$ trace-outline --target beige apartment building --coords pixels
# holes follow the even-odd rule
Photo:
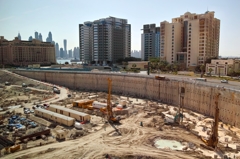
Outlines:
[[[48,42],[44,42],[34,39],[31,41],[26,41],[20,40],[16,37],[14,40],[10,41],[6,40],[3,36],[0,36],[0,65],[6,65],[23,66],[27,66],[33,64],[47,65],[54,64],[56,63],[55,52],[55,45]]]
[[[211,74],[214,75],[218,75],[220,74],[222,76],[226,76],[229,72],[230,71],[238,71],[240,68],[240,59],[218,59],[214,60],[211,60],[211,63],[210,64],[206,64],[206,70],[204,71],[209,72],[210,67],[212,70]]]
[[[219,57],[219,46],[220,24],[220,20],[214,17],[214,12],[207,11],[203,14],[198,14],[187,12],[179,17],[173,18],[171,23],[164,21],[160,23],[160,58],[164,59],[170,63],[172,63],[176,61],[183,64],[187,68],[193,68],[198,65],[202,65],[207,58],[212,57]]]

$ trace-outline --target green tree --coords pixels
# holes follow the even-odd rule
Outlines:
[[[172,71],[177,72],[179,69],[179,64],[176,62],[175,61],[172,65]]]
[[[210,77],[213,70],[212,68],[208,68],[210,69],[208,70],[210,74]]]
[[[172,64],[167,64],[168,65],[164,68],[168,71],[172,71]]]
[[[201,78],[202,78],[204,74],[205,66],[203,65],[200,66],[201,74]]]
[[[166,61],[160,61],[158,64],[159,69],[162,71],[166,70],[166,68],[168,64],[168,62]]]
[[[122,64],[124,67],[125,70],[126,68],[126,67],[128,64],[128,62],[123,61]]]
[[[160,58],[153,57],[149,57],[149,62],[153,63],[157,63],[160,62]]]
[[[232,78],[235,73],[233,69],[231,67],[228,72],[228,76],[229,74]]]

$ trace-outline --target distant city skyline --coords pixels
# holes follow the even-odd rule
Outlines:
[[[155,23],[158,27],[161,21],[171,21],[172,18],[183,14],[188,11],[192,13],[205,13],[207,10],[214,11],[216,16],[221,20],[220,35],[220,47],[219,52],[220,56],[240,56],[239,52],[240,48],[239,42],[240,40],[240,34],[239,30],[240,26],[240,22],[237,20],[240,13],[238,6],[240,6],[240,1],[235,0],[229,1],[223,0],[199,1],[184,0],[180,2],[176,1],[174,5],[172,1],[151,0],[147,3],[144,1],[139,1],[135,0],[129,1],[125,0],[117,1],[106,0],[89,2],[88,1],[64,0],[56,4],[56,0],[44,0],[40,1],[24,0],[12,1],[14,0],[0,0],[0,35],[5,37],[8,40],[13,40],[20,32],[22,40],[28,40],[30,36],[34,37],[32,34],[35,30],[42,34],[43,41],[50,29],[54,36],[54,41],[59,43],[59,47],[63,47],[62,40],[67,38],[68,42],[68,48],[79,47],[78,28],[78,24],[79,24],[88,20],[103,18],[109,16],[118,17],[128,19],[129,24],[131,24],[131,48],[134,50],[141,50],[141,29],[144,24],[148,24]],[[90,7],[94,12],[88,12]],[[54,13],[50,17],[48,13]],[[108,9],[102,10],[103,7]],[[78,8],[82,5],[81,9]]]

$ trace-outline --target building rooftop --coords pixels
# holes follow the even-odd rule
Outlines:
[[[67,108],[66,108],[62,106],[54,105],[50,105],[49,107],[57,109],[68,112],[73,114],[77,114],[77,115],[85,117],[83,116],[89,116],[89,114],[88,114],[74,110]]]
[[[76,103],[81,103],[93,101],[94,100],[85,99],[81,99],[83,100],[79,100],[73,101]]]
[[[75,119],[71,117],[70,117],[60,114],[47,110],[39,108],[35,110],[37,110],[37,111],[45,113],[55,117],[57,117],[70,121]]]

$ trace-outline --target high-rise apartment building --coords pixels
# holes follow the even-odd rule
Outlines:
[[[143,25],[143,34],[141,36],[141,59],[145,61],[149,60],[149,57],[160,57],[160,27],[156,27],[156,25],[154,24],[145,24],[147,25]]]
[[[207,58],[214,57],[219,57],[219,47],[220,25],[220,20],[214,17],[214,12],[207,11],[203,14],[198,14],[187,12],[179,17],[173,18],[171,23],[164,21],[160,23],[160,57],[167,60],[169,63],[173,63],[176,61],[183,64],[187,68],[195,67],[204,63]]]
[[[54,45],[50,43],[44,42],[42,42],[36,39],[34,39],[30,41],[19,40],[18,37],[11,41],[6,40],[3,36],[0,36],[0,64],[7,65],[23,66],[27,66],[31,64],[36,64],[47,65],[54,64],[56,63],[55,50]]]
[[[110,64],[115,63],[118,59],[122,59],[131,55],[131,26],[126,19],[123,19],[112,17],[96,20],[92,22],[86,22],[83,24],[79,24],[79,38],[80,56],[80,60],[84,63],[89,63],[94,62],[97,64]]]

